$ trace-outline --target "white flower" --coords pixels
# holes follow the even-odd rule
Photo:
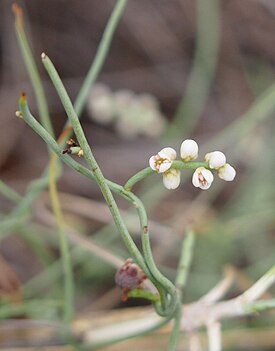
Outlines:
[[[92,89],[89,97],[87,103],[87,108],[90,115],[92,119],[102,124],[109,124],[113,120],[114,116],[114,101],[112,93],[110,89],[105,84],[97,83]]]
[[[236,175],[236,171],[235,170],[230,164],[226,163],[224,166],[218,169],[218,176],[222,179],[226,181],[233,181]]]
[[[225,153],[223,153],[219,151],[216,151],[208,153],[205,156],[205,161],[209,163],[209,167],[213,169],[218,169],[223,166],[224,166],[226,162],[226,158],[224,154]]]
[[[152,156],[149,160],[149,164],[151,168],[159,173],[163,173],[167,171],[171,166],[174,159],[175,161],[176,157],[176,151],[172,148],[170,147],[166,147],[159,151],[157,155]]]
[[[181,156],[182,160],[186,162],[196,159],[198,156],[198,145],[195,141],[191,139],[186,139],[188,140],[183,141],[180,148]]]
[[[195,187],[198,187],[204,190],[208,189],[211,185],[214,179],[213,175],[210,171],[203,167],[200,167],[196,169],[193,175],[192,182]]]
[[[180,178],[181,174],[180,170],[179,170],[171,168],[168,171],[164,172],[163,177],[163,182],[164,186],[168,189],[175,189],[179,186],[180,182]]]

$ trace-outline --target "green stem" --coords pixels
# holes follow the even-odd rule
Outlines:
[[[182,313],[182,308],[181,304],[182,296],[182,291],[185,286],[187,279],[188,274],[193,255],[194,240],[195,238],[193,231],[189,231],[186,236],[183,242],[180,259],[179,261],[176,280],[175,279],[175,284],[178,291],[178,302],[177,306],[174,320],[174,324],[171,335],[169,341],[168,351],[172,351],[176,350],[180,334],[180,330]]]
[[[150,175],[157,174],[157,172],[153,170],[149,167],[146,168],[140,171],[133,176],[125,183],[124,187],[127,191],[131,190],[134,185]],[[171,168],[178,169],[190,169],[194,170],[200,167],[203,167],[208,168],[208,163],[204,162],[190,162],[178,161],[174,161],[172,164]]]
[[[9,319],[22,316],[27,314],[31,317],[32,314],[38,314],[40,311],[40,317],[43,312],[46,314],[48,313],[50,309],[52,309],[56,310],[56,309],[61,307],[62,305],[62,301],[56,300],[45,300],[47,299],[36,300],[32,299],[31,301],[24,301],[23,303],[13,304],[8,303],[4,305],[0,306],[0,320]]]
[[[158,294],[154,294],[147,290],[143,289],[132,289],[127,295],[128,297],[137,298],[141,298],[146,299],[150,301],[155,303],[159,301],[159,297],[160,298]]]
[[[81,114],[90,91],[91,87],[97,78],[100,71],[106,59],[114,34],[127,3],[127,0],[118,0],[115,6],[109,19],[105,29],[95,57],[92,65],[91,66],[80,90],[75,101],[74,106],[77,115]]]
[[[18,203],[22,200],[22,196],[15,191],[7,185],[1,180],[0,181],[0,193],[1,193],[7,198],[13,202],[16,203]]]
[[[143,204],[141,200],[137,196],[130,192],[128,192],[128,195],[131,200],[133,204],[137,209],[140,221],[141,233],[141,238],[144,257],[148,268],[156,281],[157,281],[156,286],[159,290],[162,301],[162,306],[164,310],[162,313],[166,316],[172,314],[175,308],[177,301],[177,292],[175,287],[158,269],[155,263],[151,249],[150,238],[147,215]],[[170,301],[163,301],[163,295],[161,294],[163,287],[170,296]],[[160,311],[157,312],[161,313]]]
[[[16,18],[15,27],[18,40],[23,57],[33,88],[37,103],[40,117],[43,125],[53,137],[54,133],[52,125],[49,114],[48,106],[45,94],[37,66],[34,59],[31,48],[26,35],[24,27],[23,14],[22,9],[18,5],[14,4],[13,8]]]
[[[176,308],[176,309],[173,328],[169,339],[168,347],[168,351],[174,351],[177,349],[178,339],[179,341],[181,323],[182,311],[182,307],[180,301],[178,301]]]
[[[42,188],[46,187],[48,184],[48,175],[46,170],[42,176],[42,177],[32,182],[29,186],[26,194],[17,206],[12,212],[5,220],[1,221],[0,232],[0,239],[3,239],[6,235],[17,227],[21,222],[26,220],[29,215],[32,205],[32,204],[37,197],[40,192]]]
[[[95,181],[95,175],[89,170],[79,164],[69,156],[65,154],[62,154],[60,147],[56,142],[30,113],[27,103],[26,99],[23,95],[19,101],[20,109],[23,115],[26,122],[48,145],[67,165],[91,179]],[[108,196],[111,196],[113,200],[109,207],[112,214],[120,232],[129,251],[136,260],[139,265],[146,275],[150,276],[150,272],[149,272],[142,256],[131,237],[122,219],[116,204],[111,193],[108,189]],[[114,185],[112,189],[121,194],[121,187],[109,181],[107,181],[106,187],[109,189],[110,183]]]
[[[133,241],[121,216],[119,210],[108,185],[94,156],[84,133],[81,125],[66,91],[60,78],[55,68],[49,58],[44,54],[42,57],[43,63],[58,93],[65,110],[70,121],[80,146],[84,153],[84,157],[89,166],[90,166],[96,181],[101,190],[101,191],[113,217],[115,223],[128,249],[134,256],[141,268],[145,273],[148,272],[148,269],[144,270],[146,266],[143,257],[135,245],[133,245]]]
[[[176,280],[175,283],[176,287],[182,292],[186,284],[187,279],[189,271],[193,256],[195,237],[194,233],[191,229],[186,235],[186,237],[183,242],[181,254],[178,267]]]
[[[84,107],[85,102],[84,95],[87,99],[87,92],[91,87],[92,84],[97,77],[107,55],[111,42],[113,36],[118,24],[124,9],[125,0],[118,0],[112,13],[109,19],[98,49],[95,58],[89,71],[94,73],[88,75],[89,79],[86,78],[80,90],[76,111],[80,114]],[[12,213],[1,225],[0,231],[1,233],[0,239],[1,239],[10,232],[25,219],[30,210],[32,204],[39,194],[48,184],[48,169],[46,168],[41,177],[41,178],[32,182],[26,194]],[[59,138],[65,145],[66,138],[69,138],[72,132],[71,128],[67,125],[64,129]],[[22,10],[17,6],[15,4],[14,9],[15,12],[19,11],[19,16]],[[97,68],[92,68],[94,65]],[[115,11],[116,15],[113,15]]]
[[[72,264],[68,242],[65,232],[65,222],[62,211],[58,195],[56,180],[56,155],[52,153],[50,161],[50,169],[49,180],[51,201],[57,224],[58,229],[59,243],[61,254],[62,263],[64,275],[64,307],[63,320],[65,329],[65,333],[69,329],[69,325],[73,317],[74,313],[74,284]]]
[[[189,136],[197,123],[200,117],[208,97],[214,79],[219,57],[218,53],[220,41],[220,7],[219,0],[196,0],[197,10],[197,37],[195,55],[192,68],[183,97],[179,104],[173,121],[164,136],[170,138]]]
[[[69,249],[64,230],[64,221],[58,197],[58,192],[56,182],[57,175],[56,168],[56,154],[50,154],[49,181],[49,187],[52,204],[58,227],[58,231],[61,255],[64,273],[64,312],[63,319],[65,328],[68,329],[69,324],[73,316],[73,310],[74,302],[73,304],[74,289],[72,267],[69,251]],[[50,118],[45,94],[42,83],[35,60],[30,47],[24,28],[23,13],[21,9],[18,5],[14,5],[13,7],[16,18],[16,22],[15,26],[18,40],[34,91],[36,97],[40,118],[46,130],[54,137],[53,127]]]
[[[155,280],[147,266],[143,258],[131,237],[122,219],[116,204],[110,191],[109,187],[129,201],[140,202],[138,198],[133,198],[134,195],[127,192],[120,186],[114,183],[104,179],[105,185],[104,192],[107,188],[108,195],[109,207],[114,219],[128,249],[146,275],[154,282]],[[21,97],[19,102],[21,111],[27,124],[35,131],[64,162],[72,168],[91,179],[95,180],[95,174],[78,163],[66,154],[62,154],[60,147],[56,142],[36,120],[31,114],[28,108],[25,96]],[[172,284],[169,280],[165,280],[164,284],[168,284],[169,288],[168,289],[171,296],[174,296],[174,288]],[[147,221],[146,216],[145,220],[141,219],[144,226]],[[144,216],[141,211],[139,212],[140,216]],[[88,151],[84,149],[84,154]],[[143,236],[147,241],[147,236]],[[148,246],[148,242],[144,247]],[[155,264],[151,267],[155,268]],[[83,145],[80,144],[83,150]],[[167,279],[164,276],[163,279]],[[173,303],[171,307],[172,310]]]
[[[272,300],[262,300],[253,302],[245,305],[244,308],[243,308],[246,313],[259,313],[263,311],[274,310],[275,308],[275,299],[270,299]]]

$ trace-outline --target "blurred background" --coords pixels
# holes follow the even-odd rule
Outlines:
[[[83,126],[105,177],[122,185],[134,173],[148,166],[148,158],[167,145],[178,150],[184,138],[193,138],[198,142],[200,149],[199,160],[203,160],[205,153],[216,150],[223,151],[237,171],[235,182],[229,183],[216,179],[209,191],[202,191],[191,185],[191,172],[183,171],[181,187],[174,192],[163,188],[161,177],[152,176],[134,189],[144,202],[149,214],[155,258],[162,271],[171,279],[175,277],[181,242],[189,225],[197,232],[193,263],[184,298],[184,303],[194,301],[211,289],[222,278],[224,270],[233,272],[236,282],[226,297],[233,297],[246,289],[274,264],[274,196],[273,175],[275,171],[274,159],[275,69],[275,2],[271,0],[185,0],[135,0],[129,1],[115,34],[108,57],[93,89],[82,117]],[[31,302],[59,298],[61,293],[60,279],[62,275],[55,224],[51,209],[47,188],[27,209],[26,219],[6,225],[17,204],[2,193],[0,199],[2,225],[0,249],[0,295],[1,299],[0,318],[4,319],[25,317],[31,319],[56,320],[59,314],[58,306],[46,304],[44,309]],[[40,61],[40,52],[46,52],[56,66],[72,99],[75,99],[96,52],[106,24],[115,4],[114,0],[49,1],[17,1],[24,11],[26,28],[44,85],[56,136],[60,133],[67,118],[58,97]],[[24,90],[28,95],[32,113],[38,115],[35,99],[14,31],[14,16],[11,10],[12,1],[2,0],[0,4],[0,41],[1,45],[0,68],[0,141],[0,180],[23,196],[33,180],[40,177],[49,159],[46,145],[31,129],[15,116],[19,93]],[[58,187],[66,220],[77,233],[122,259],[129,256],[112,222],[99,190],[95,184],[64,166]],[[120,290],[114,284],[115,267],[106,258],[87,250],[76,240],[72,246],[76,292],[76,310],[80,313],[144,304],[136,300],[120,303]],[[225,322],[225,341],[227,331],[252,330],[243,345],[233,344],[225,350],[274,350],[275,318],[271,312],[255,317]],[[135,240],[139,242],[137,217],[126,202],[117,198]],[[268,336],[254,340],[251,336],[256,330]],[[10,300],[15,304],[14,310],[5,308]],[[113,110],[114,100],[119,108]]]

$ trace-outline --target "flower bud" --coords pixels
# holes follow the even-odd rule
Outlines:
[[[225,153],[223,153],[219,151],[213,151],[215,152],[207,153],[205,156],[205,161],[209,163],[209,167],[213,169],[218,169],[223,166],[224,166],[226,162],[226,158],[224,154]]]
[[[191,139],[186,139],[188,140],[183,141],[180,148],[181,156],[182,160],[186,162],[196,159],[198,156],[198,145],[195,141]]]
[[[181,174],[180,170],[179,170],[171,168],[163,174],[163,182],[164,186],[168,189],[175,189],[179,186],[180,182],[180,178]]]
[[[214,179],[212,172],[203,167],[200,167],[196,169],[193,175],[192,182],[195,187],[198,187],[204,190],[208,189],[211,185]]]
[[[236,171],[235,170],[230,164],[226,163],[224,166],[218,169],[218,176],[222,179],[226,181],[233,181],[236,175]]]

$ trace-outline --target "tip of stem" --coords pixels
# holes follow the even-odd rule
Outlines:
[[[13,3],[12,6],[12,10],[15,15],[16,19],[17,24],[18,23],[22,23],[23,21],[23,11],[21,7],[16,3]]]
[[[45,60],[47,57],[48,56],[44,53],[46,52],[42,52],[41,57],[42,60]]]
[[[20,104],[26,104],[27,100],[27,96],[25,92],[22,92],[20,96],[19,103]]]

